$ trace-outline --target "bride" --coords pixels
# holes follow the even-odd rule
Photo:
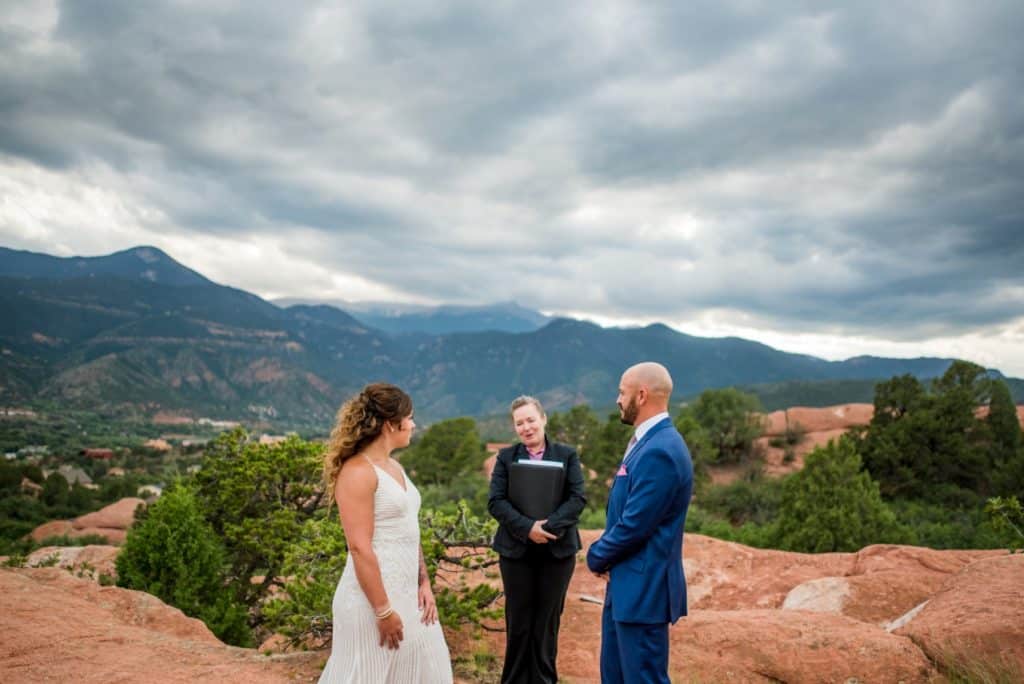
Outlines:
[[[399,388],[388,383],[370,384],[341,407],[325,454],[324,473],[329,500],[336,500],[350,553],[333,599],[333,631],[331,655],[319,680],[321,684],[368,684],[372,683],[447,684],[452,682],[452,669],[420,543],[418,517],[420,494],[390,452],[408,446],[414,426],[411,398]]]

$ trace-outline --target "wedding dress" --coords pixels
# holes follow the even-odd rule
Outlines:
[[[418,583],[420,539],[418,517],[421,499],[418,491],[403,471],[405,488],[387,472],[375,465],[378,483],[374,498],[374,532],[372,542],[390,604],[402,619],[404,637],[397,650],[381,647],[375,612],[359,585],[351,558],[347,562],[333,598],[333,630],[331,655],[319,680],[320,684],[450,684],[453,680],[448,648],[439,622],[423,625],[418,604]]]

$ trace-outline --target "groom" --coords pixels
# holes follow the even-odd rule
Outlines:
[[[602,618],[601,677],[603,684],[668,683],[668,625],[687,613],[685,578],[682,565],[682,536],[692,490],[693,470],[688,449],[667,413],[673,383],[665,366],[648,361],[628,368],[621,378],[617,403],[622,421],[636,428],[612,485],[607,506],[605,533],[588,548],[587,565],[599,577],[609,577]]]

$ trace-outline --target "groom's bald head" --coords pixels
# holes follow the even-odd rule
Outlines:
[[[622,421],[632,425],[637,425],[652,416],[667,410],[673,385],[669,371],[662,365],[655,362],[643,362],[630,367],[624,372],[620,381],[618,404]]]

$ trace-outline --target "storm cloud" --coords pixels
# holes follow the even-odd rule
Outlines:
[[[57,254],[98,254],[151,243],[214,279],[270,296],[478,303],[514,299],[529,307],[611,321],[664,321],[684,330],[867,339],[899,345],[932,339],[994,341],[979,360],[1024,374],[1024,353],[1006,356],[1024,334],[1024,7],[1018,2],[863,2],[848,6],[806,2],[580,3],[179,3],[122,1],[0,4],[0,243]]]

